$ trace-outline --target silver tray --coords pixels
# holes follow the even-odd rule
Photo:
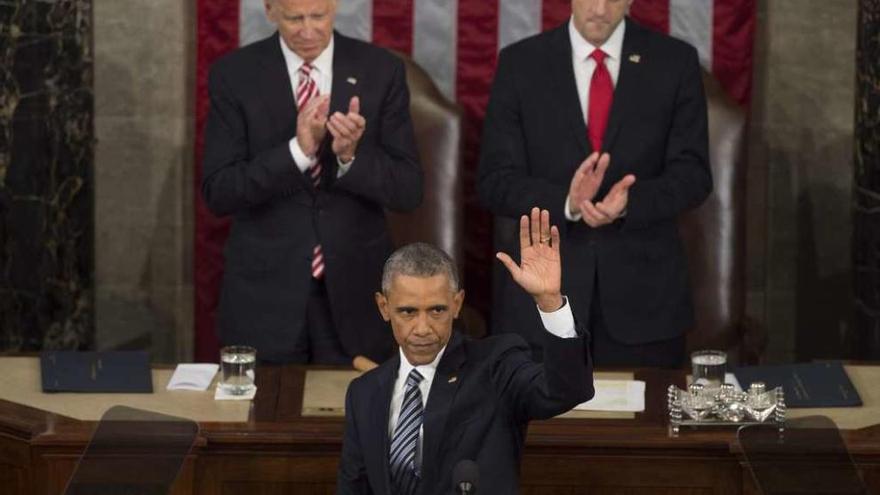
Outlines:
[[[677,435],[682,427],[700,428],[721,427],[737,427],[746,425],[776,423],[780,431],[784,430],[786,410],[782,386],[767,391],[763,382],[753,382],[748,391],[737,391],[732,384],[723,384],[719,387],[708,387],[697,383],[689,385],[688,390],[683,390],[674,385],[670,385],[667,390],[667,406],[671,434]]]

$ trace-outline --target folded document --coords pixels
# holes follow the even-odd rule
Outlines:
[[[645,382],[636,380],[616,380],[596,379],[594,383],[595,394],[592,399],[575,407],[575,410],[628,412],[643,412],[645,408]]]
[[[203,364],[178,364],[166,387],[167,390],[181,390],[204,391],[208,389],[212,382],[219,368],[218,364],[207,363]]]

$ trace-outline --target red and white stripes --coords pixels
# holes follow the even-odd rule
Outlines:
[[[570,0],[455,0],[346,0],[338,2],[337,29],[344,34],[392,48],[410,55],[427,70],[443,93],[455,100],[460,82],[461,46],[472,39],[461,36],[492,37],[496,50],[562,22],[570,16]],[[713,72],[739,102],[747,103],[751,71],[752,35],[754,27],[754,0],[635,0],[632,10],[633,17],[649,26],[689,42],[697,48],[703,66]],[[271,34],[275,29],[266,19],[263,0],[239,0],[240,45],[248,44]],[[475,10],[492,10],[494,14],[491,24],[472,29],[480,20],[471,14]],[[484,65],[494,61],[483,60]]]

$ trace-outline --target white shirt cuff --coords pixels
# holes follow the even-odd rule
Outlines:
[[[341,177],[348,172],[354,161],[355,157],[353,156],[348,162],[344,162],[337,156],[337,162],[338,166],[337,171],[337,178]]]
[[[296,137],[295,137],[289,141],[289,147],[291,155],[299,170],[304,173],[306,171],[317,163],[317,157],[310,157],[305,154],[300,146]]]
[[[573,214],[570,212],[569,205],[570,195],[567,195],[565,200],[564,211],[565,216],[567,220],[577,222],[581,220],[582,216],[579,210]]]
[[[556,311],[547,313],[542,311],[538,308],[539,313],[543,324],[546,330],[560,338],[573,338],[577,336],[575,328],[575,322],[573,316],[567,297],[563,295],[563,306]]]

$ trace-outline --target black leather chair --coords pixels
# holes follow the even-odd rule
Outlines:
[[[423,204],[415,211],[407,214],[388,213],[389,225],[394,243],[399,246],[418,241],[428,242],[445,250],[456,262],[460,275],[464,280],[464,209],[462,155],[463,137],[463,112],[460,107],[446,98],[439,90],[426,72],[407,56],[398,54],[404,60],[411,97],[410,107],[416,135],[416,142],[425,175]],[[486,334],[485,319],[466,302],[461,315],[462,329],[471,336],[480,337]]]
[[[709,125],[709,149],[714,185],[713,192],[703,205],[683,216],[679,224],[688,258],[695,308],[695,327],[687,332],[688,350],[707,348],[727,350],[731,358],[743,363],[757,362],[766,345],[766,336],[761,326],[745,314],[746,287],[745,282],[746,261],[745,252],[746,150],[746,112],[732,100],[710,74],[704,73],[704,83],[707,97]]]

